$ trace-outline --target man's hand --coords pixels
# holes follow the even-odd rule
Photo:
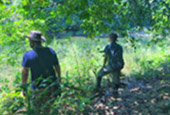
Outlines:
[[[104,60],[103,68],[104,67],[105,67],[108,59],[107,55],[105,55]]]
[[[61,82],[61,72],[60,65],[56,65],[55,68],[59,78],[59,82]]]
[[[23,89],[21,93],[22,96],[26,96],[25,91]]]

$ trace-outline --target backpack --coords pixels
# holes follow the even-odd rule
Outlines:
[[[110,62],[110,66],[115,70],[119,70],[123,69],[124,65],[123,54],[123,50],[121,46],[117,44],[113,45],[110,45],[109,48],[110,53],[111,57],[109,60]]]

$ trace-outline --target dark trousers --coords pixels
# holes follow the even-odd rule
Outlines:
[[[34,90],[34,95],[33,104],[35,107],[37,115],[38,114],[43,114],[44,112],[44,115],[50,112],[50,109],[53,104],[57,98],[57,97],[61,95],[61,91],[59,83],[58,82],[54,83],[56,82],[49,84],[45,87],[41,88],[38,88]]]
[[[100,88],[101,86],[102,77],[108,74],[112,74],[112,80],[113,88],[117,88],[115,89],[119,88],[120,82],[120,70],[115,70],[113,69],[108,65],[104,67],[100,69],[100,70],[97,75],[97,88]]]

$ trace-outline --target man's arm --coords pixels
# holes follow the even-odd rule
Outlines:
[[[28,79],[29,68],[24,67],[22,70],[22,84],[26,84]]]
[[[56,65],[55,68],[59,78],[59,81],[61,81],[61,70],[60,65]]]
[[[27,82],[28,78],[29,68],[24,67],[22,70],[22,85],[25,85]],[[23,88],[22,93],[22,95],[25,96],[25,93]]]
[[[108,59],[108,56],[105,54],[103,67],[105,67]]]

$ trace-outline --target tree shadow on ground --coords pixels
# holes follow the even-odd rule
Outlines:
[[[93,104],[89,106],[85,109],[84,114],[90,114],[88,113],[95,114],[110,114],[110,115],[114,114],[123,115],[128,114],[126,115],[137,114],[165,115],[170,114],[170,109],[169,111],[170,105],[170,72],[169,61],[168,61],[166,62],[165,62],[159,66],[159,69],[153,68],[146,70],[142,75],[140,72],[135,74],[131,75],[131,77],[126,77],[125,79],[121,80],[123,84],[126,84],[126,87],[122,86],[119,90],[119,95],[116,99],[114,96],[108,96],[106,95],[106,91],[108,91],[109,87],[105,87],[102,94],[94,99],[92,101]],[[139,76],[141,77],[136,77]]]

